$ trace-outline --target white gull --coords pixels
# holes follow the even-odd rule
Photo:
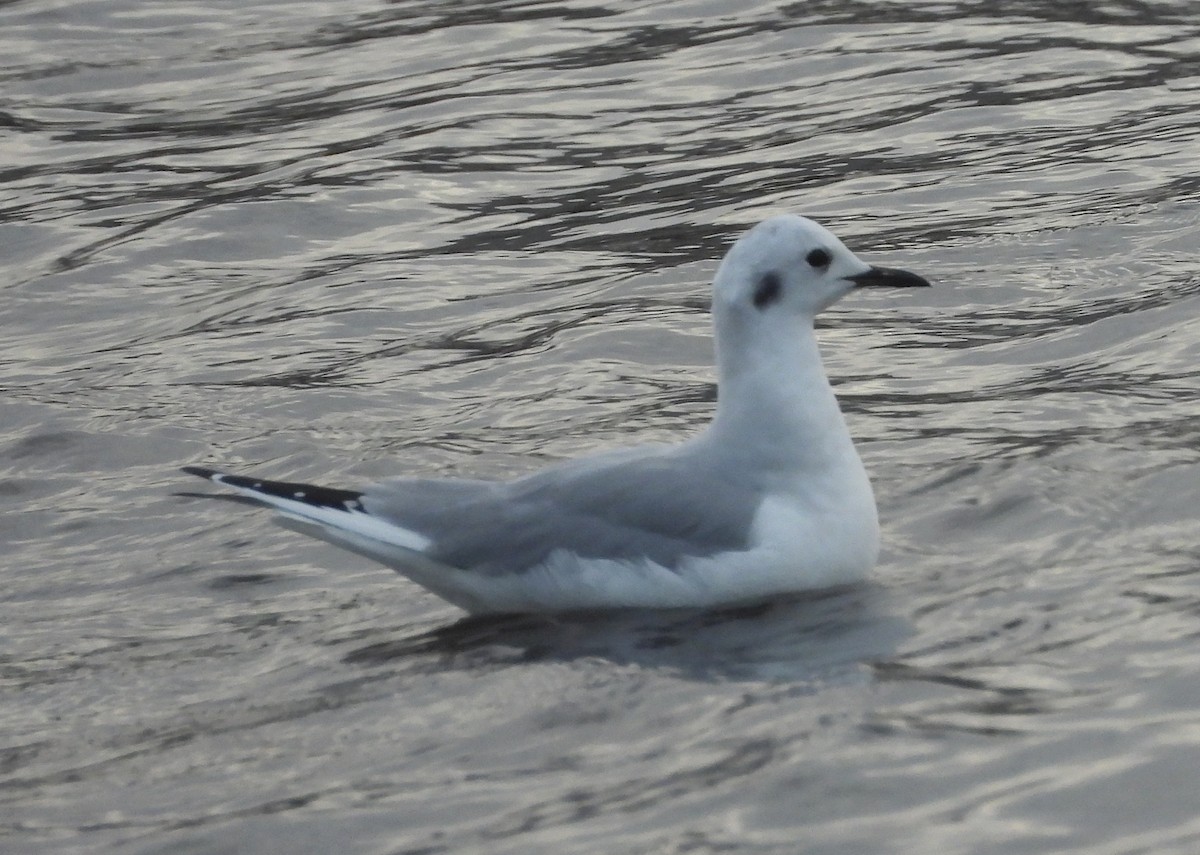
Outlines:
[[[879,554],[879,527],[872,489],[821,363],[814,331],[815,316],[859,286],[927,286],[928,281],[910,272],[868,265],[854,256],[833,234],[810,220],[785,213],[750,228],[727,253],[714,278],[713,305],[719,382],[717,411],[707,430],[677,446],[642,446],[573,460],[509,482],[456,479],[394,479],[356,491],[225,474],[202,466],[184,469],[279,511],[283,524],[381,562],[445,599],[473,613],[547,612],[602,608],[710,607],[859,581],[869,573]]]

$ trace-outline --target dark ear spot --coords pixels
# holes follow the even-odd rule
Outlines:
[[[782,293],[783,284],[781,278],[777,273],[770,272],[763,275],[756,285],[753,296],[753,303],[757,308],[762,309],[778,300]]]

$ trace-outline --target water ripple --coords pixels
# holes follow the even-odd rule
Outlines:
[[[1200,19],[1189,2],[879,4],[841,0],[720,6],[708,2],[171,4],[29,0],[1,5],[0,241],[8,282],[0,309],[0,532],[7,559],[0,681],[20,703],[1,704],[0,796],[10,808],[2,833],[23,851],[463,851],[794,851],[799,838],[809,851],[1192,851],[1197,662],[1197,367],[1195,243],[1200,185],[1194,173]],[[386,573],[275,532],[267,522],[175,500],[174,466],[206,457],[289,475],[365,480],[401,472],[502,475],[613,443],[677,440],[708,420],[714,401],[706,286],[721,252],[742,227],[781,207],[820,218],[867,259],[919,269],[937,286],[918,298],[858,294],[822,320],[825,358],[879,493],[887,553],[874,587],[753,612],[602,617],[573,622],[475,622]]]

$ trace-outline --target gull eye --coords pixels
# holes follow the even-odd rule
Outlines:
[[[818,248],[809,252],[806,258],[807,263],[814,268],[823,268],[829,265],[831,258],[829,252],[822,248]]]

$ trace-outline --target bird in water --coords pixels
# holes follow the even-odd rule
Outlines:
[[[813,324],[817,315],[857,288],[926,286],[930,283],[915,273],[863,263],[832,233],[807,218],[784,213],[753,226],[730,248],[715,274],[712,305],[718,375],[718,407],[707,429],[677,445],[649,445],[615,450],[569,461],[511,481],[398,478],[356,490],[260,479],[191,466],[184,469],[279,512],[283,524],[382,563],[471,613],[551,612],[611,608],[715,607],[859,581],[866,577],[879,556],[879,526],[872,488],[821,362]]]

